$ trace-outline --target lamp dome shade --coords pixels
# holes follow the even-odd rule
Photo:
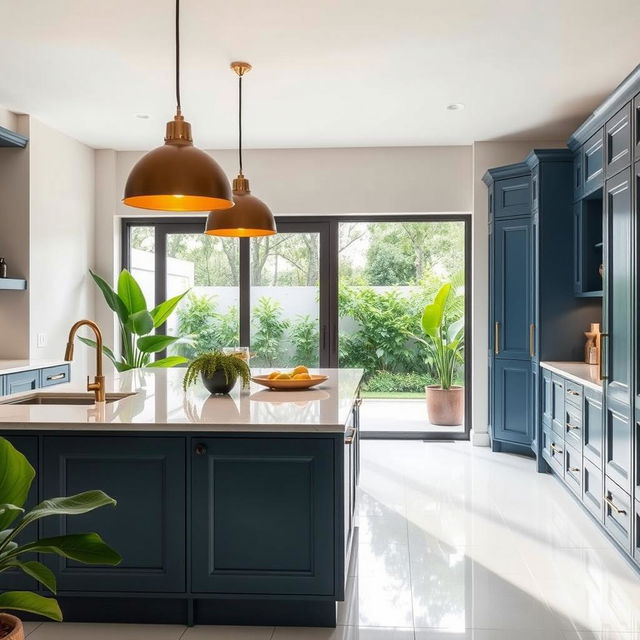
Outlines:
[[[233,197],[235,204],[234,208],[224,211],[210,211],[205,228],[205,234],[226,237],[253,237],[273,235],[277,233],[276,224],[272,213],[267,205],[257,197],[252,195],[247,188],[233,191]],[[244,181],[248,188],[248,180]]]
[[[189,212],[227,209],[234,206],[230,184],[224,172],[211,156],[191,144],[175,144],[169,142],[149,152],[139,160],[130,172],[125,188],[123,202],[127,205],[138,208],[163,211]]]

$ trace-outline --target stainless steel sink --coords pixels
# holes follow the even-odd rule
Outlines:
[[[0,404],[25,405],[85,405],[90,406],[95,404],[95,397],[93,393],[34,393],[19,398],[0,401]],[[128,397],[135,394],[115,393],[107,393],[105,402],[109,404]]]

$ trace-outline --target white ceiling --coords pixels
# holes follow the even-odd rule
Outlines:
[[[193,126],[196,145],[209,148],[232,148],[236,143],[236,77],[227,67],[233,59],[247,59],[255,67],[245,80],[245,146],[259,148],[470,144],[473,140],[563,138],[638,64],[638,31],[640,7],[638,0],[299,0],[182,0],[183,111]],[[46,123],[96,148],[139,149],[161,145],[165,122],[173,116],[173,0],[0,0],[3,30],[0,40],[0,106],[34,115]],[[447,111],[447,103],[465,103],[464,111]],[[149,120],[136,119],[135,113],[150,114]]]

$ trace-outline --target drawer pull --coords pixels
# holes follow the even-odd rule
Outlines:
[[[568,390],[567,393],[574,396],[579,396],[580,394],[581,393],[572,390]]]
[[[47,377],[47,381],[52,381],[64,379],[67,375],[64,373],[58,373],[60,374],[56,374],[48,376]]]
[[[556,446],[556,445],[552,443],[550,446],[551,450],[556,453],[561,454],[563,453],[563,450]]]
[[[609,497],[608,499],[605,495],[604,500],[615,513],[618,514],[626,515],[626,511],[617,507]]]
[[[196,445],[194,450],[196,455],[200,456],[205,454],[207,452],[207,448],[205,444],[200,443]]]
[[[609,337],[609,334],[605,332],[600,334],[601,342],[600,357],[599,370],[599,374],[600,380],[607,380],[608,376],[605,373],[606,366],[605,365],[605,339]]]
[[[579,426],[574,425],[570,423],[566,423],[566,428],[570,430],[580,430],[581,427]]]
[[[500,322],[495,322],[494,346],[495,355],[499,355],[500,351]]]
[[[531,322],[529,329],[529,352],[531,358],[535,357],[535,324]]]
[[[580,470],[580,468],[576,467],[569,467],[568,471],[569,470],[571,472],[579,472]]]

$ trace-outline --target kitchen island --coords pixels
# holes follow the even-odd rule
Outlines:
[[[39,474],[28,501],[102,488],[119,502],[115,509],[103,509],[77,517],[41,520],[41,537],[97,530],[124,558],[119,567],[84,566],[52,555],[42,558],[57,574],[60,602],[67,621],[151,622],[205,624],[336,626],[336,602],[343,599],[354,521],[355,498],[359,465],[358,409],[361,369],[320,369],[329,379],[314,390],[295,392],[273,392],[252,384],[248,391],[234,390],[229,397],[210,397],[201,384],[185,393],[181,386],[184,369],[143,369],[116,375],[107,381],[107,404],[95,405],[80,383],[65,384],[48,391],[14,394],[0,402],[0,432],[27,456]],[[0,589],[38,588],[20,574],[0,574]]]

